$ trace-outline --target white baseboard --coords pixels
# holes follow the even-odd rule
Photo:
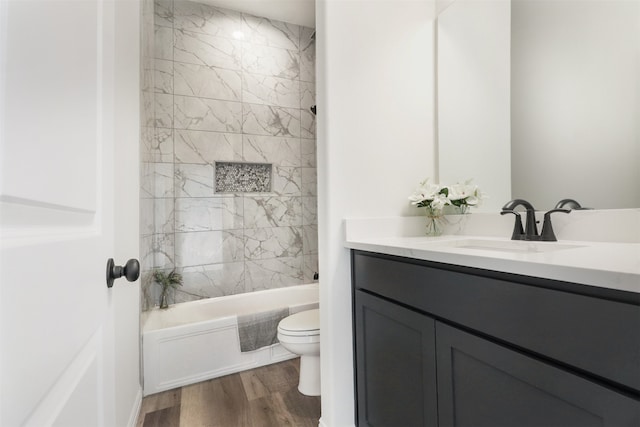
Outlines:
[[[141,407],[142,399],[142,390],[141,386],[138,390],[135,401],[130,414],[128,425],[128,427],[135,427],[137,424],[138,419]]]
[[[319,420],[319,427],[330,427],[329,424],[325,423],[321,416],[321,418]],[[346,427],[355,427],[355,424],[352,424],[348,426],[343,426]]]

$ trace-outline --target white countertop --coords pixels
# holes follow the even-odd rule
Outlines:
[[[371,234],[365,231],[371,225],[375,225],[375,221],[365,220],[365,226],[356,220],[347,220],[345,245],[347,248],[463,266],[557,280],[599,287],[640,293],[640,243],[622,243],[575,241],[561,240],[557,242],[535,242],[536,247],[551,251],[535,252],[501,250],[500,245],[526,245],[528,242],[513,242],[503,237],[458,234],[435,237],[425,237],[384,235],[371,229]],[[486,246],[495,242],[498,248],[492,249],[473,247],[473,242],[479,242]],[[377,230],[384,228],[378,225]]]

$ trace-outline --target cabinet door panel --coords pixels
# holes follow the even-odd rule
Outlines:
[[[435,367],[435,321],[430,318],[360,291],[356,291],[355,300],[356,346],[357,416],[359,426],[386,426],[390,427],[437,426],[437,405]]]
[[[640,426],[640,402],[601,386],[572,373],[455,328],[436,321],[439,411],[440,426],[498,427],[503,426],[585,427],[594,426]]]

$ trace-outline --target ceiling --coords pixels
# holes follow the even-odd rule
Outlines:
[[[213,5],[219,7],[234,10],[289,23],[315,28],[315,0],[196,0],[199,2]]]

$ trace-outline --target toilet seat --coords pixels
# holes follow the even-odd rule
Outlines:
[[[290,337],[319,337],[320,333],[319,326],[319,309],[303,311],[289,316],[281,321],[278,326],[278,334]]]

